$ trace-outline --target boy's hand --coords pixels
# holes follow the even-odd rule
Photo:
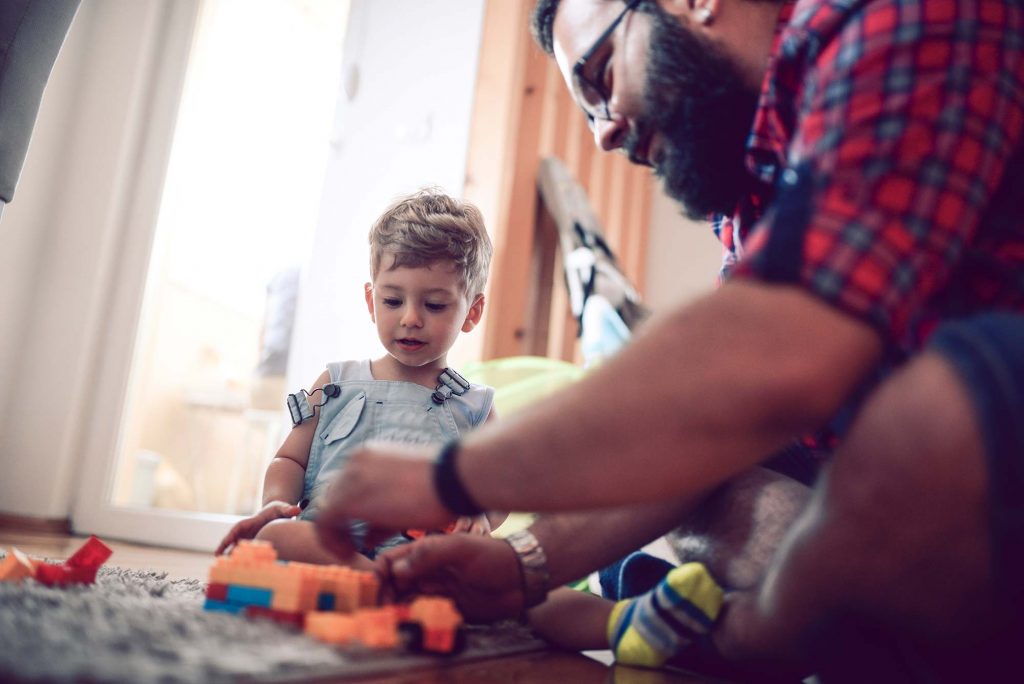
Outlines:
[[[486,515],[470,517],[459,517],[456,521],[451,531],[453,533],[463,532],[472,534],[483,535],[488,535],[492,532],[490,522]]]
[[[274,501],[265,505],[257,514],[236,523],[220,543],[215,551],[215,555],[221,555],[240,540],[254,538],[257,534],[267,523],[280,518],[289,518],[294,517],[300,513],[302,509],[299,505],[280,501]]]

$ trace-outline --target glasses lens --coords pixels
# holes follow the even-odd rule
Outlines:
[[[576,90],[577,100],[592,125],[593,119],[609,119],[607,101],[599,88],[586,77],[580,63],[574,71],[574,86]]]

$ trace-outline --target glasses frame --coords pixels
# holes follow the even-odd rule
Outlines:
[[[597,120],[611,120],[611,115],[608,102],[610,94],[605,92],[602,84],[595,83],[586,76],[585,70],[589,62],[601,47],[610,37],[629,12],[637,7],[643,0],[629,0],[623,10],[601,34],[590,47],[575,63],[572,70],[573,85],[576,91],[576,100],[586,116],[588,121],[588,125],[592,128]],[[586,88],[598,95],[598,102],[590,103],[585,96]],[[595,110],[588,109],[588,105]]]

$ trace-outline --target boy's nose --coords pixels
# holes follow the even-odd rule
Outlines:
[[[403,327],[422,327],[421,318],[416,306],[407,306],[404,311],[400,322]]]

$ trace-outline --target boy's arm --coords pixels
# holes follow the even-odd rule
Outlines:
[[[529,624],[537,634],[550,643],[559,647],[574,650],[608,649],[607,624],[615,603],[608,600],[589,593],[563,587],[550,593],[547,600],[529,611],[528,616]]]
[[[267,468],[265,476],[261,509],[251,516],[236,523],[219,543],[214,553],[219,555],[225,552],[241,539],[252,539],[267,523],[280,518],[295,517],[300,511],[299,500],[302,495],[306,467],[319,416],[319,409],[315,407],[313,417],[294,427]],[[325,371],[315,382],[311,392],[329,381],[329,374]]]
[[[298,503],[302,495],[305,473],[313,438],[316,433],[320,413],[319,407],[315,407],[311,418],[294,427],[290,432],[268,467],[265,475],[262,501],[264,506],[272,502]],[[310,394],[330,381],[330,374],[326,371],[319,376],[310,389]]]

